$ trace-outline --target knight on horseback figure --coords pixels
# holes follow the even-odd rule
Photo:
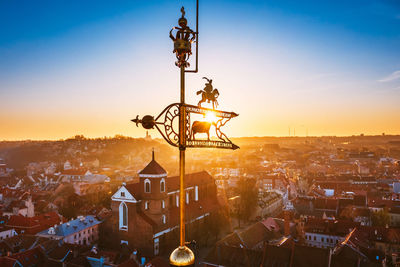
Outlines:
[[[205,88],[202,90],[197,91],[197,95],[201,94],[202,98],[199,102],[197,106],[201,107],[201,104],[205,102],[209,103],[212,102],[213,109],[218,106],[217,97],[218,99],[219,93],[217,89],[213,89],[212,83],[212,79],[209,79],[205,77],[202,78],[207,80],[207,83],[205,84]]]

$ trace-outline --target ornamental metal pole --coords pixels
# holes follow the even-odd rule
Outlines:
[[[180,169],[180,202],[179,200],[180,206],[180,248],[185,246],[185,201],[184,183],[185,169],[185,164],[186,136],[186,122],[185,105],[184,107],[185,101],[185,67],[183,63],[180,68],[180,85],[181,97],[179,117],[179,137]]]
[[[208,148],[235,149],[240,148],[233,143],[221,129],[229,121],[233,118],[239,116],[234,112],[230,112],[214,109],[218,104],[219,91],[212,86],[212,79],[202,77],[207,80],[204,89],[197,92],[197,95],[201,94],[202,99],[197,106],[185,104],[185,72],[198,73],[198,18],[199,8],[198,0],[196,0],[196,32],[189,28],[185,14],[184,6],[181,10],[182,15],[178,21],[179,26],[174,27],[170,30],[169,35],[174,44],[174,48],[173,52],[178,60],[174,63],[180,68],[180,102],[168,105],[158,116],[145,115],[141,120],[138,116],[132,120],[138,126],[139,122],[146,129],[152,129],[156,128],[165,140],[171,145],[179,148],[179,209],[180,217],[179,221],[180,235],[179,246],[170,254],[170,266],[193,266],[195,262],[195,257],[193,252],[186,246],[185,237],[185,203],[186,197],[185,190],[185,152],[187,147],[198,148]],[[189,66],[189,58],[192,53],[191,44],[196,42],[196,65],[194,70],[187,69]],[[193,121],[191,116],[201,115],[205,118],[207,114],[213,115],[215,120],[205,121]],[[215,128],[215,133],[217,140],[210,140],[209,132],[211,125]],[[207,140],[194,138],[196,133],[207,133]],[[213,108],[205,108],[200,105],[205,102],[212,102]],[[179,129],[176,130],[173,122],[179,115]]]
[[[174,42],[174,52],[178,60],[176,64],[180,69],[180,93],[179,116],[179,129],[178,133],[179,151],[179,175],[180,179],[179,202],[180,224],[180,240],[179,247],[172,252],[170,256],[170,266],[192,266],[195,262],[195,257],[192,251],[186,246],[185,239],[185,182],[184,184],[185,176],[185,160],[186,140],[187,134],[185,96],[185,67],[189,66],[188,60],[191,53],[191,43],[194,42],[197,33],[193,32],[187,25],[184,8],[181,8],[182,16],[178,21],[179,27],[173,28],[177,30],[176,36],[172,36],[172,29],[170,32],[170,37]]]

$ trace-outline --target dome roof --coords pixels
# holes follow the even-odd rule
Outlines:
[[[139,172],[139,176],[141,177],[145,177],[158,176],[156,177],[162,176],[166,176],[167,174],[167,173],[164,168],[155,161],[154,155],[154,151],[153,150],[152,156],[152,160],[143,170]]]

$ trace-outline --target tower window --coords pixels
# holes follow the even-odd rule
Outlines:
[[[164,215],[162,215],[162,223],[165,224],[166,224],[166,216]]]
[[[147,200],[145,203],[145,210],[148,210],[149,208],[149,203]]]
[[[149,178],[148,180],[147,178],[144,182],[145,189],[145,193],[150,193],[151,191],[151,186]]]
[[[164,178],[163,178],[160,183],[160,192],[165,192],[165,182]]]

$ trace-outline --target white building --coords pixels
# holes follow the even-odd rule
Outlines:
[[[13,229],[8,229],[10,230],[5,230],[1,232],[0,233],[0,241],[14,236],[18,235],[16,231]]]
[[[88,245],[98,240],[99,226],[101,222],[94,217],[90,215],[85,217],[79,215],[77,219],[55,226],[38,233],[37,236],[49,238],[55,240],[62,240],[63,242],[73,244]]]
[[[346,237],[354,228],[360,224],[355,222],[349,221],[337,221],[320,219],[314,218],[316,219],[310,219],[305,223],[304,228],[304,235],[305,243],[310,246],[314,247],[325,248],[332,248],[336,246],[336,244],[342,242]]]

